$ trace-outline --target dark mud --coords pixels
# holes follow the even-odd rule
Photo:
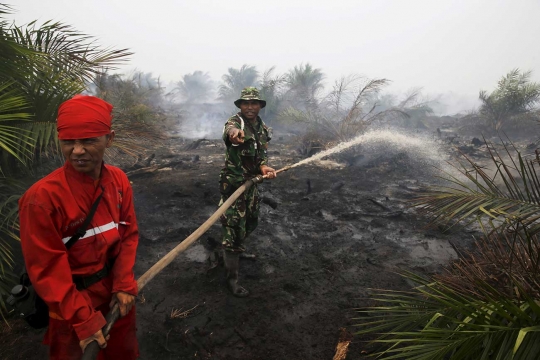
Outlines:
[[[235,298],[226,290],[224,269],[219,266],[209,271],[207,238],[220,238],[219,223],[149,283],[140,293],[137,304],[139,341],[142,359],[333,359],[341,327],[353,333],[357,308],[372,304],[368,299],[373,288],[404,289],[411,287],[395,271],[409,269],[421,274],[431,274],[441,270],[442,265],[457,257],[455,248],[469,246],[473,234],[459,227],[444,233],[437,228],[426,228],[427,220],[409,207],[409,202],[433,179],[429,169],[421,169],[410,153],[390,153],[357,161],[337,161],[329,160],[300,167],[281,174],[274,180],[261,185],[262,199],[260,224],[248,243],[248,250],[257,254],[257,261],[241,260],[241,283],[253,293],[246,299]],[[192,141],[169,140],[167,144],[148,152],[156,154],[149,165],[156,165],[155,171],[131,174],[141,235],[135,272],[139,276],[210,217],[219,203],[218,174],[223,162],[224,147],[218,140],[199,142],[197,149],[185,150]],[[0,359],[44,359],[47,350],[40,343],[40,333],[28,329],[16,321],[14,329],[5,331],[0,342]],[[270,151],[271,166],[280,168],[300,160],[294,140],[284,135],[273,142]],[[361,359],[374,350],[362,339],[354,337],[347,358]],[[132,164],[122,166],[128,171],[134,171]]]

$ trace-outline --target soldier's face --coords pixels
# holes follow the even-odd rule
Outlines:
[[[257,100],[244,100],[240,103],[240,107],[241,113],[245,119],[249,120],[253,120],[256,119],[258,115],[261,108],[260,102]]]

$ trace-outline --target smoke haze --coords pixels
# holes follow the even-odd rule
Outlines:
[[[237,68],[244,64],[255,65],[260,72],[275,65],[277,72],[284,73],[298,64],[308,62],[325,73],[327,89],[338,77],[354,73],[373,78],[386,78],[393,81],[386,91],[401,93],[412,87],[423,87],[426,94],[444,94],[440,99],[449,101],[436,112],[450,114],[465,111],[474,105],[479,91],[493,89],[498,79],[512,69],[533,70],[533,81],[540,81],[540,48],[534,45],[540,32],[540,22],[536,20],[540,11],[540,2],[533,0],[515,2],[498,0],[484,1],[423,0],[415,1],[390,0],[386,1],[309,1],[305,0],[289,1],[277,0],[269,2],[200,0],[195,2],[104,0],[77,2],[61,0],[26,0],[11,4],[17,12],[9,17],[21,25],[37,19],[41,22],[51,19],[73,25],[77,30],[95,36],[103,46],[127,47],[136,53],[124,71],[134,68],[160,76],[164,83],[181,80],[183,75],[197,71],[207,72],[213,81],[219,82],[229,67]]]

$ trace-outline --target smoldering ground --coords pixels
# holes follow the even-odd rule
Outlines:
[[[258,260],[241,262],[241,281],[253,294],[247,299],[236,299],[226,290],[224,270],[221,266],[208,270],[208,238],[220,239],[219,223],[149,283],[139,295],[137,305],[139,338],[142,359],[329,359],[334,355],[340,332],[354,333],[358,309],[374,304],[369,298],[374,289],[409,289],[410,285],[396,273],[409,269],[423,275],[437,273],[450,261],[457,258],[459,250],[470,246],[475,231],[456,226],[450,229],[427,227],[427,219],[410,206],[410,202],[435,180],[439,168],[458,154],[456,147],[469,145],[463,138],[452,145],[437,138],[436,133],[406,134],[395,129],[367,132],[357,146],[292,169],[261,185],[261,222],[248,243],[248,249],[258,255]],[[142,161],[146,167],[134,166],[131,159],[122,163],[132,182],[140,230],[140,242],[135,270],[138,277],[204,222],[216,210],[219,199],[217,177],[223,162],[224,145],[220,139],[210,139],[191,146],[193,140],[172,138],[159,145],[150,145]],[[34,332],[18,322],[2,339],[1,358],[40,359],[46,356],[46,347],[40,344],[42,333]],[[298,150],[298,137],[277,131],[269,149],[270,163],[277,169],[305,160]],[[364,359],[373,349],[361,338],[353,338],[348,350],[348,358]],[[480,162],[485,160],[486,148],[478,147],[470,154]]]
[[[217,223],[203,240],[194,245],[143,291],[145,302],[139,306],[142,352],[165,358],[252,359],[327,359],[333,356],[341,327],[354,332],[355,309],[368,305],[371,288],[407,289],[408,285],[394,272],[400,269],[413,269],[425,274],[439,271],[442,264],[457,257],[454,247],[466,245],[472,236],[461,229],[446,233],[425,227],[425,220],[408,207],[408,200],[418,194],[428,177],[419,178],[412,152],[390,150],[387,144],[387,158],[378,158],[374,153],[372,162],[350,166],[336,157],[305,165],[281,174],[275,181],[262,183],[261,223],[248,244],[249,250],[258,254],[258,261],[243,261],[241,265],[241,282],[254,293],[249,299],[236,299],[226,291],[223,267],[207,271],[205,242],[208,237],[219,239],[220,228]],[[185,163],[154,173],[151,177],[133,181],[141,222],[141,254],[146,254],[137,263],[137,273],[142,272],[190,233],[212,214],[219,199],[216,176],[221,164],[224,148],[220,141],[212,141],[186,153],[172,143],[162,151],[184,159]],[[279,132],[270,152],[271,162],[277,169],[303,159],[296,150],[296,143]],[[351,358],[362,358],[371,349],[355,338],[348,353]],[[273,200],[278,206],[274,209],[264,198]],[[155,202],[155,198],[169,198],[166,203]],[[190,162],[195,154],[200,156],[197,163]]]

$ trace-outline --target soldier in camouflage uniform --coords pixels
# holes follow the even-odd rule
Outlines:
[[[276,176],[275,170],[267,165],[268,161],[267,153],[268,143],[271,138],[271,129],[267,127],[258,115],[260,109],[265,107],[266,102],[260,98],[259,91],[253,87],[249,87],[242,90],[240,98],[234,103],[241,111],[227,120],[222,134],[226,145],[225,165],[220,174],[221,205],[237,189],[247,180],[261,174],[271,178]],[[224,250],[224,263],[227,270],[227,277],[229,288],[235,296],[242,297],[248,296],[249,292],[238,284],[239,257],[245,255],[244,240],[257,227],[259,212],[259,199],[257,185],[253,184],[250,188],[239,197],[221,218],[223,237],[222,243]]]

